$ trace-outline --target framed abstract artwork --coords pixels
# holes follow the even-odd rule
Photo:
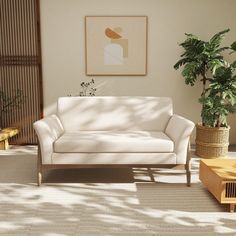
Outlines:
[[[85,48],[86,74],[89,75],[147,75],[147,16],[85,16]]]

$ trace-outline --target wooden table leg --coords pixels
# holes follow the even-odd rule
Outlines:
[[[155,177],[154,179],[153,173],[151,169],[152,168],[146,168],[148,169],[148,173],[150,178],[152,182],[155,182]]]
[[[1,141],[0,142],[0,150],[4,150],[8,149],[9,144],[8,143],[8,139]]]
[[[232,212],[233,213],[235,209],[235,204],[230,204],[230,212]]]

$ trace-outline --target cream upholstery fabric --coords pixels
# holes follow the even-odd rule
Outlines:
[[[92,165],[96,164],[105,165],[114,165],[118,164],[122,165],[123,164],[127,165],[156,164],[176,164],[176,157],[175,153],[65,153],[53,153],[52,158],[52,163],[55,164],[67,164]]]
[[[84,130],[87,131],[96,131],[121,130],[164,131],[169,120],[172,115],[172,102],[170,98],[146,97],[110,97],[63,97],[58,99],[58,116],[66,132],[71,132]]]
[[[172,114],[172,103],[170,98],[138,97],[67,97],[58,99],[58,116],[54,115],[35,122],[34,127],[38,136],[42,155],[42,164],[128,164],[185,164],[189,139],[194,127],[194,123],[182,117]]]
[[[53,145],[53,142],[56,140],[63,134],[64,130],[60,121],[56,115],[52,115],[48,117],[47,117],[36,122],[33,125],[38,137],[40,145],[41,150],[42,160],[44,164],[51,164],[52,162]]]
[[[63,152],[67,153],[80,152],[125,152],[129,153],[136,152],[154,152],[158,153],[165,152],[174,152],[174,143],[167,135],[162,132],[140,131],[79,131],[74,133],[65,132],[60,138],[55,141],[54,146],[54,152]]]
[[[186,163],[186,159],[188,144],[190,136],[195,126],[193,122],[186,119],[182,117],[177,115],[173,115],[171,118],[165,131],[166,134],[174,141],[175,145],[174,152],[176,153],[177,157],[177,164],[182,164]]]

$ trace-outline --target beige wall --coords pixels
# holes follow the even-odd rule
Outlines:
[[[97,95],[127,95],[170,96],[174,100],[174,112],[187,117],[197,123],[200,119],[200,106],[197,101],[201,91],[201,87],[199,83],[194,87],[189,87],[185,85],[179,71],[174,71],[173,66],[180,56],[181,50],[176,42],[181,42],[185,39],[184,32],[197,34],[202,38],[207,40],[212,34],[229,27],[231,31],[225,41],[226,44],[236,40],[236,29],[235,25],[236,19],[235,11],[236,7],[236,0],[118,0],[41,0],[41,20],[42,42],[43,78],[45,115],[55,112],[55,104],[58,97],[70,94],[78,94],[81,80],[87,80],[91,77],[86,77],[85,73],[84,46],[84,16],[89,15],[148,15],[148,72],[147,76],[94,77],[98,88]],[[236,116],[229,118],[230,123],[232,127],[230,141],[236,145]]]

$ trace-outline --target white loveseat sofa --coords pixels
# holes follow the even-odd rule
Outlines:
[[[112,167],[120,166],[139,167],[157,167],[159,166],[184,164],[186,169],[187,181],[188,186],[190,186],[190,168],[189,139],[194,127],[194,123],[178,115],[173,115],[172,102],[170,98],[160,97],[110,97],[62,97],[58,99],[57,110],[57,115],[52,115],[35,122],[34,127],[38,137],[39,145],[38,170],[38,185],[40,185],[42,180],[42,171],[46,169],[57,168]]]

